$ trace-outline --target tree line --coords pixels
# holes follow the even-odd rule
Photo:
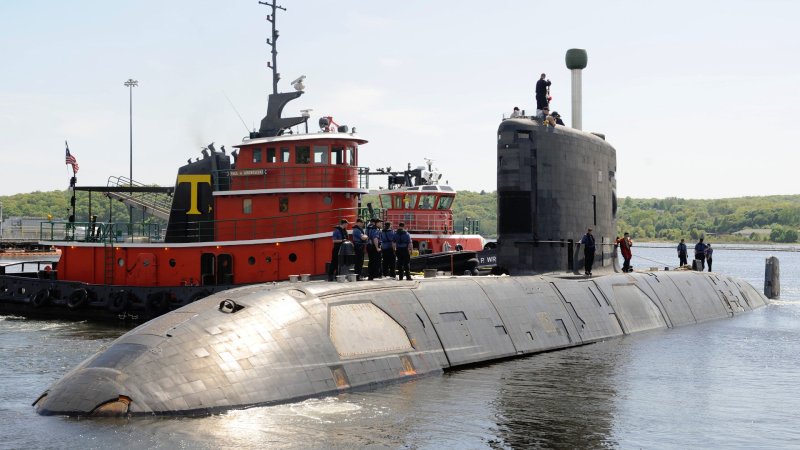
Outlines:
[[[638,199],[627,197],[619,202],[617,217],[618,233],[630,232],[634,238],[643,239],[676,241],[680,239],[695,240],[703,236],[714,236],[716,240],[747,241],[797,242],[800,225],[800,195],[786,195],[702,200],[674,198],[654,199]],[[4,210],[4,216],[51,217],[56,220],[66,220],[71,213],[69,189],[64,191],[36,192],[0,197]],[[497,192],[482,192],[459,191],[452,207],[455,232],[463,232],[468,219],[478,220],[481,234],[488,238],[497,238]],[[108,220],[110,210],[114,221],[123,222],[128,221],[128,208],[121,203],[94,192],[92,196],[92,214],[102,221]],[[76,221],[84,222],[89,220],[89,193],[78,192],[76,200]],[[365,196],[361,203],[371,202],[375,205],[379,204],[374,196]],[[142,221],[140,213],[135,211],[134,222]]]
[[[56,221],[66,221],[72,213],[71,198],[73,193],[68,189],[43,192],[39,191],[5,196],[0,196],[0,202],[3,206],[3,218],[16,217],[26,217],[50,219]],[[98,221],[109,221],[109,216],[113,222],[127,222],[130,216],[128,207],[118,200],[112,200],[97,192],[91,194],[91,198],[88,192],[78,191],[76,195],[75,222],[90,222],[90,214],[96,216]],[[134,222],[141,222],[143,218],[141,212],[134,208]],[[144,221],[153,221],[158,219],[145,216]]]

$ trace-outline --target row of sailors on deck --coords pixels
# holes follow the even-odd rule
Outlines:
[[[388,277],[411,280],[410,269],[410,255],[413,245],[410,235],[405,229],[405,224],[400,222],[396,231],[392,230],[390,222],[383,224],[382,219],[372,219],[365,229],[363,220],[358,218],[352,228],[352,236],[348,236],[347,227],[349,223],[346,219],[342,219],[332,233],[333,247],[331,262],[328,271],[328,280],[333,281],[338,267],[339,251],[343,242],[347,240],[353,240],[355,254],[354,271],[360,282],[366,252],[369,257],[368,270],[368,280],[384,277]]]
[[[556,111],[550,112],[548,106],[540,110],[537,110],[537,115],[533,117],[543,122],[543,124],[554,127],[558,125],[564,126],[565,125],[561,118],[560,114]],[[519,118],[524,116],[520,111],[519,107],[515,106],[511,115],[510,118]]]

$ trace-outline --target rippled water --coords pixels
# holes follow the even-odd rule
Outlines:
[[[752,313],[694,326],[644,333],[590,345],[477,367],[354,393],[291,404],[237,411],[204,418],[175,418],[92,420],[37,416],[30,405],[42,391],[71,368],[126,331],[82,323],[48,322],[0,318],[0,448],[474,448],[799,448],[800,416],[796,413],[800,390],[800,270],[800,253],[774,253],[781,259],[782,299]],[[749,281],[760,290],[763,285],[764,260],[770,252],[731,250],[716,248],[714,268]],[[634,248],[634,267],[677,264],[674,249]]]

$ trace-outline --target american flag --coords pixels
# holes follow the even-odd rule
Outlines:
[[[77,174],[79,170],[79,165],[75,156],[71,154],[66,141],[65,140],[66,150],[65,164],[72,165],[73,173]]]

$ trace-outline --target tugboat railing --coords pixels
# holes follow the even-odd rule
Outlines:
[[[407,230],[412,233],[419,232],[448,234],[460,231],[454,229],[451,211],[427,211],[421,212],[417,210],[401,210],[393,209],[386,212],[384,220],[391,222],[392,226],[396,227],[399,222],[404,222]],[[468,231],[465,227],[464,232]]]
[[[370,217],[367,208],[342,208],[311,213],[254,218],[198,221],[179,223],[181,238],[175,242],[190,243],[194,242],[229,241],[282,238],[331,232],[343,217],[352,223],[359,217],[367,221]],[[41,222],[38,240],[45,242],[75,242],[98,243],[134,242],[139,243],[166,243],[162,225],[158,223],[134,223],[132,230],[129,223],[75,222]],[[382,216],[382,211],[374,210],[378,216]]]
[[[44,222],[40,224],[39,241],[59,242],[63,241],[72,242],[120,242],[131,240],[138,242],[161,242],[164,236],[162,225],[158,223],[134,223],[132,228],[130,223],[74,222]]]

